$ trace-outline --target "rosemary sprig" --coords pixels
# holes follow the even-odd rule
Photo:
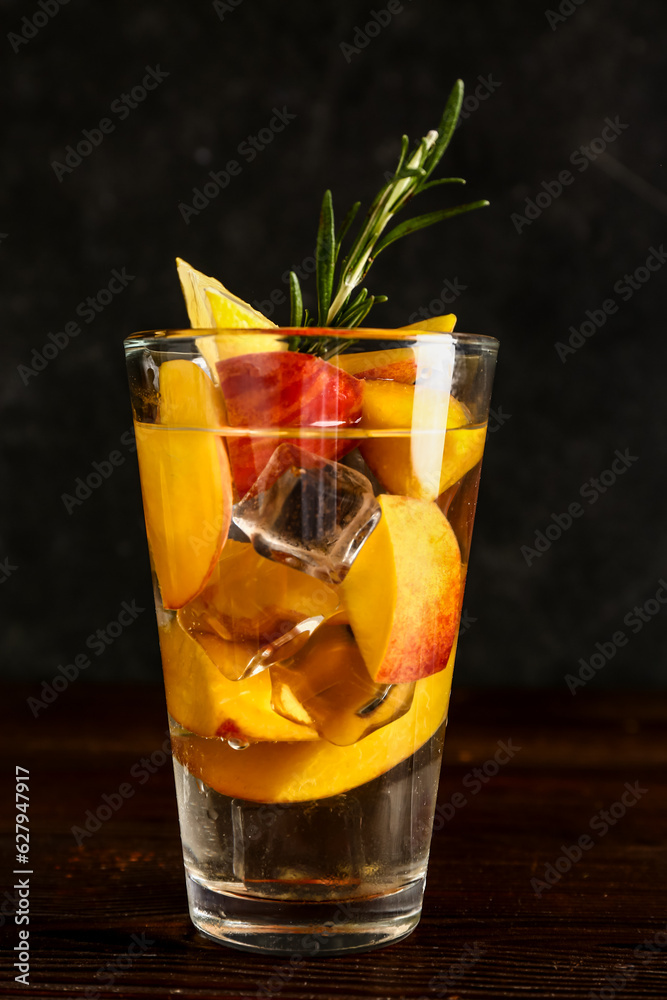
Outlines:
[[[353,205],[336,233],[331,190],[326,190],[322,204],[316,242],[317,326],[352,328],[362,324],[373,305],[387,300],[385,295],[369,295],[365,287],[353,296],[379,253],[398,239],[438,222],[488,205],[489,201],[481,200],[413,217],[395,226],[382,235],[394,216],[420,192],[445,184],[465,184],[464,179],[456,177],[429,180],[450,142],[459,117],[464,91],[463,81],[457,80],[448,98],[438,129],[429,131],[409,156],[409,138],[403,135],[397,168],[375,197],[348,252],[339,264],[342,243],[356,217],[360,203]],[[290,271],[291,327],[315,326],[315,319],[304,312],[300,284],[296,274]],[[334,338],[321,338],[309,344],[308,339],[295,336],[290,339],[290,348],[331,357],[339,346]]]

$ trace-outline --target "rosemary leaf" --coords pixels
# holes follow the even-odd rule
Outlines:
[[[369,296],[360,303],[357,308],[351,311],[340,325],[343,327],[353,328],[358,327],[368,314],[377,300],[376,296]]]
[[[346,304],[346,306],[342,309],[338,315],[338,325],[343,326],[347,325],[347,320],[350,314],[356,311],[358,307],[367,297],[368,293],[366,288],[362,288],[356,298]]]
[[[289,280],[290,286],[290,299],[291,313],[290,326],[294,327],[298,327],[302,326],[303,314],[303,302],[300,284],[297,274],[290,270]]]
[[[393,185],[398,181],[408,178],[414,177],[421,178],[425,178],[425,171],[420,168],[403,168],[402,170],[397,172],[387,186],[389,187]]]
[[[401,140],[401,150],[398,165],[396,169],[397,174],[402,168],[409,149],[409,145],[410,141],[408,136],[404,134]]]
[[[447,209],[441,210],[412,218],[400,224],[390,231],[377,245],[374,252],[374,258],[385,248],[400,238],[427,227],[435,223],[478,208],[488,206],[489,202],[482,200]]]
[[[462,80],[458,79],[455,83],[450,94],[437,131],[438,137],[424,165],[429,175],[437,165],[448,146],[455,130],[459,118],[464,92],[464,86]]]
[[[335,254],[335,235],[333,206],[331,191],[327,189],[323,199],[316,243],[316,266],[318,309],[318,322],[321,326],[325,325],[330,304],[334,278]]]
[[[452,177],[450,178],[444,178],[433,181],[429,181],[423,184],[419,191],[424,191],[431,188],[442,185],[451,183],[466,184],[465,179],[457,177]]]

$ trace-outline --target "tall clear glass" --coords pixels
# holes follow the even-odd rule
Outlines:
[[[126,350],[170,725],[190,914],[195,925],[208,936],[237,948],[304,956],[361,950],[397,941],[411,932],[420,918],[457,636],[498,342],[488,337],[415,331],[264,330],[163,330],[128,338]]]

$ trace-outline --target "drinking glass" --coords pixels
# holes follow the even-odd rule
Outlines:
[[[456,644],[498,342],[489,337],[413,330],[161,330],[128,337],[126,351],[146,525],[151,557],[190,914],[198,930],[230,946],[273,954],[309,956],[363,950],[400,940],[414,930],[421,912]]]

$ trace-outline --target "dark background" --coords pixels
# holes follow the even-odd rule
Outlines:
[[[623,620],[654,597],[667,570],[664,525],[665,266],[624,299],[613,285],[639,268],[666,237],[667,187],[665,168],[667,13],[663,0],[587,0],[551,22],[542,3],[409,0],[373,38],[364,28],[386,3],[233,0],[235,4],[70,0],[23,44],[2,37],[5,105],[0,255],[3,286],[1,601],[4,614],[0,645],[4,676],[47,682],[80,654],[90,654],[86,680],[158,679],[160,670],[136,462],[124,435],[132,425],[121,341],[137,329],[187,324],[173,260],[179,254],[252,302],[285,288],[283,272],[311,255],[321,194],[330,185],[339,214],[359,197],[367,203],[396,161],[401,132],[416,140],[438,123],[450,86],[461,75],[471,96],[482,79],[494,92],[469,109],[439,172],[467,177],[466,199],[489,197],[492,207],[398,242],[375,264],[369,286],[391,298],[373,313],[376,325],[399,325],[439,296],[447,279],[466,287],[454,306],[459,329],[497,336],[501,346],[465,611],[457,674],[458,684],[563,686],[602,643],[604,664],[590,685],[661,686],[667,613],[655,602],[639,628]],[[242,163],[241,174],[187,225],[178,208],[232,158]],[[100,656],[91,655],[86,641],[133,600],[146,611]],[[116,128],[60,182],[52,166],[107,116]],[[610,298],[619,309],[563,363],[555,348]],[[90,323],[81,322],[76,305],[107,286],[114,268],[135,277]],[[91,495],[68,512],[62,498],[117,450],[123,461]],[[149,65],[169,74],[124,120],[110,110],[114,100],[141,83]],[[250,163],[238,146],[269,124],[276,107],[296,116]],[[601,135],[608,117],[627,126],[583,172],[569,158]],[[540,555],[521,553],[575,501],[584,512]],[[83,330],[32,376],[25,373],[49,339],[78,318]],[[528,225],[516,219],[567,168],[575,179]],[[579,492],[627,450],[634,461],[591,503]],[[2,3],[6,33],[18,34],[41,7],[26,0]],[[462,189],[443,188],[424,197],[423,211],[453,202]],[[621,629],[628,643],[617,650],[609,638]],[[288,322],[286,306],[271,318]]]

